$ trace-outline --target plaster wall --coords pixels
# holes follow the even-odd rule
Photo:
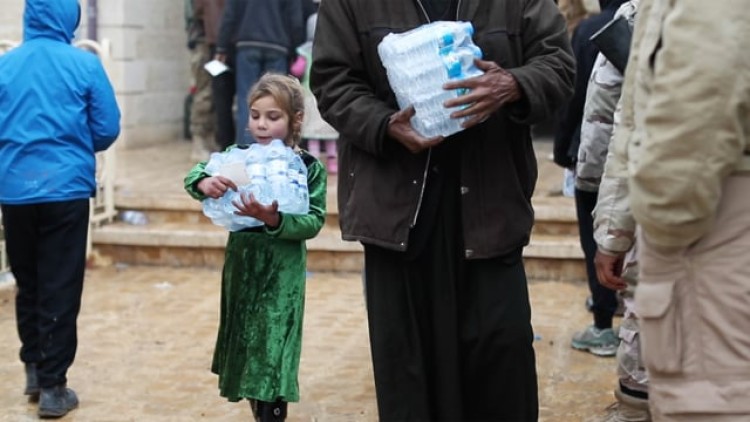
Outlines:
[[[118,148],[131,148],[168,142],[182,137],[183,117],[183,106],[190,84],[189,60],[184,29],[184,0],[98,0],[98,40],[108,39],[111,44],[111,58],[107,66],[109,75],[115,88],[122,113],[122,133],[116,144]],[[23,0],[0,0],[0,39],[20,41],[22,37]],[[82,11],[81,26],[77,33],[77,39],[87,38],[88,31],[87,24],[90,13],[87,0],[81,0]]]

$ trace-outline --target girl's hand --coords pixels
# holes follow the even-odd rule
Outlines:
[[[228,189],[237,190],[237,186],[232,180],[222,176],[211,176],[203,179],[196,185],[197,189],[207,196],[216,199],[221,198]]]
[[[234,212],[237,215],[252,217],[263,222],[267,226],[274,228],[278,227],[280,222],[280,216],[278,212],[278,203],[275,199],[270,205],[264,205],[256,200],[252,193],[240,193],[240,201],[233,201],[234,206],[239,210]]]

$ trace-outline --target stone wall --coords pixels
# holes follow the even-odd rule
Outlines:
[[[120,148],[130,148],[168,142],[182,137],[184,99],[188,92],[190,83],[189,60],[186,47],[183,0],[98,0],[98,38],[111,40],[111,60],[108,67],[109,74],[116,91],[122,114],[122,134],[116,145]],[[22,35],[23,0],[0,0],[0,39],[20,40]],[[87,38],[88,9],[86,0],[81,0],[82,10],[81,28],[77,31],[77,39]]]

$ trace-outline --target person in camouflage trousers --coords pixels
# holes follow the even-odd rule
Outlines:
[[[601,421],[614,422],[650,421],[648,406],[648,375],[642,361],[638,321],[634,303],[634,293],[638,279],[638,265],[636,257],[635,238],[636,225],[629,208],[627,179],[612,177],[605,169],[605,163],[609,166],[608,160],[617,161],[621,159],[608,150],[613,133],[619,122],[619,106],[624,75],[601,53],[597,57],[589,82],[583,120],[581,128],[581,144],[578,151],[576,178],[576,188],[599,193],[594,215],[594,236],[597,246],[595,261],[598,279],[602,285],[618,291],[625,305],[625,313],[619,329],[620,343],[617,350],[618,387],[614,390],[618,405]],[[622,4],[614,18],[626,17],[632,29],[640,0],[632,0]]]
[[[648,371],[649,409],[653,420],[661,422],[750,422],[750,307],[748,303],[750,285],[750,85],[750,11],[745,0],[706,1],[702,0],[641,0],[623,87],[621,116],[609,148],[619,160],[616,166],[608,160],[604,173],[623,178],[628,190],[628,205],[637,224],[638,262],[639,267],[635,303],[639,318],[642,359]],[[706,34],[721,34],[721,48]]]
[[[202,67],[211,60],[212,56],[205,26],[205,20],[203,16],[199,16],[193,0],[186,0],[185,8],[188,37],[188,47],[190,51],[190,62],[193,81],[193,96],[189,119],[192,142],[191,160],[196,161],[207,160],[210,153],[216,151],[218,147],[214,140],[215,123],[216,119],[214,113],[211,75]]]

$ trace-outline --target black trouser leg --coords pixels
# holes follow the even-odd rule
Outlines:
[[[215,139],[218,146],[222,151],[230,145],[234,144],[235,138],[235,125],[233,107],[234,99],[236,91],[235,82],[235,76],[233,72],[225,72],[212,79],[212,91],[215,115],[216,119],[215,132]],[[230,68],[234,69],[234,52],[230,51],[227,55],[227,64]],[[212,56],[215,52],[215,48],[212,48]]]
[[[446,279],[432,275],[434,269],[403,259],[404,254],[368,245],[365,247],[366,265],[366,294],[370,339],[379,416],[381,421],[432,421],[461,419],[461,392],[458,363],[455,292],[450,291]],[[436,264],[448,261],[441,258]],[[447,279],[453,278],[443,272]]]
[[[466,273],[458,279],[454,278],[457,273],[441,263],[450,261],[445,257],[435,259],[432,266],[400,260],[402,254],[366,245],[366,296],[376,390],[380,421],[535,421],[538,417],[537,381],[527,284],[520,252],[490,260],[465,261]]]
[[[597,246],[593,234],[593,220],[592,213],[596,205],[598,193],[575,189],[576,208],[578,221],[580,243],[584,253],[589,288],[593,303],[592,310],[594,317],[594,325],[600,329],[611,328],[613,317],[617,307],[616,292],[601,285],[598,281],[594,261]]]
[[[89,199],[15,206],[3,206],[3,216],[9,260],[18,288],[17,310],[19,335],[23,344],[20,358],[36,359],[39,385],[44,388],[66,383],[67,371],[74,359],[77,347],[77,318],[80,308],[85,266],[89,213]]]
[[[21,361],[35,364],[41,360],[41,355],[39,345],[38,316],[37,307],[37,251],[36,247],[38,234],[33,215],[36,211],[36,206],[32,205],[20,206],[12,206],[2,205],[2,212],[3,227],[5,228],[5,237],[12,274],[16,281],[17,289],[15,301],[16,325],[21,342],[20,357]]]
[[[538,417],[538,390],[530,306],[527,281],[520,250],[505,256],[491,259],[466,261],[467,280],[464,286],[459,286],[462,327],[462,350],[464,398],[464,421],[536,421]]]

